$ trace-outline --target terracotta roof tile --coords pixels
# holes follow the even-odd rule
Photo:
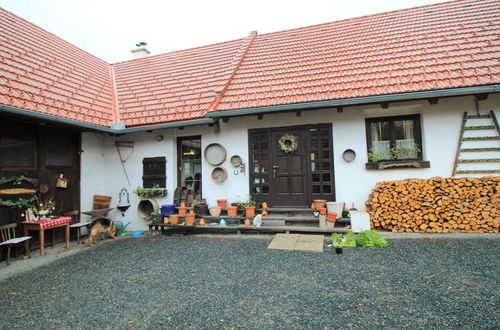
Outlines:
[[[6,88],[0,89],[0,103],[25,109],[101,125],[108,126],[112,123],[111,98],[111,88],[107,63],[95,57],[42,29],[0,8],[0,33],[2,40],[0,47],[0,72],[1,82]],[[71,111],[79,111],[75,115],[71,115]]]
[[[478,1],[458,1],[364,17],[257,36],[216,110],[225,110],[286,104],[292,101],[297,103],[315,101],[459,87],[500,83],[486,69],[495,70],[499,69],[498,50],[500,27],[500,2],[493,0]],[[239,95],[245,95],[245,100],[240,100]],[[271,89],[272,93],[266,93],[262,91]]]
[[[110,65],[22,19],[0,8],[0,31],[3,41],[0,45],[0,103],[25,109],[105,126],[118,121],[128,126],[133,126],[201,118],[209,111],[237,109],[429,90],[496,84],[500,83],[500,0],[461,0],[261,35],[251,34],[247,38],[144,58]]]

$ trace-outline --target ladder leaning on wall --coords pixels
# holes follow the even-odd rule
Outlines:
[[[462,125],[457,148],[456,156],[453,168],[452,177],[459,176],[477,176],[500,175],[500,130],[498,122],[494,112],[491,111],[486,114],[480,114],[468,115],[468,113],[464,112],[462,121]]]

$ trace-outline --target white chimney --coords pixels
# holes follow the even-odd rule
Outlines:
[[[130,51],[133,53],[134,57],[134,59],[142,58],[150,55],[151,54],[149,50],[144,46],[148,45],[144,42],[139,42],[141,43],[136,44],[137,48]]]

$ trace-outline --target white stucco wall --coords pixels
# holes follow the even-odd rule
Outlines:
[[[383,109],[378,105],[346,107],[341,114],[334,109],[303,111],[301,116],[297,117],[295,112],[264,115],[263,120],[258,120],[256,116],[233,117],[226,123],[221,122],[221,133],[216,135],[213,128],[207,125],[190,127],[183,129],[167,129],[123,135],[117,138],[102,134],[84,133],[82,137],[82,189],[81,200],[82,210],[91,208],[93,194],[109,195],[113,197],[112,205],[117,206],[119,192],[124,186],[129,191],[131,207],[123,218],[119,211],[114,211],[109,214],[113,219],[132,223],[127,229],[146,229],[146,222],[137,215],[137,206],[140,199],[131,192],[138,186],[142,186],[142,158],[165,156],[167,160],[167,183],[168,197],[157,200],[160,205],[172,202],[174,189],[177,185],[176,158],[176,137],[202,135],[202,150],[211,143],[217,142],[226,148],[227,157],[222,166],[228,170],[228,179],[222,184],[215,183],[210,177],[213,166],[202,160],[203,194],[209,205],[215,205],[217,199],[225,198],[232,202],[244,200],[249,192],[248,163],[248,129],[257,128],[326,123],[332,123],[335,185],[337,201],[347,202],[349,207],[353,205],[359,209],[364,209],[364,203],[375,184],[380,181],[410,178],[427,178],[435,176],[450,177],[457,147],[463,111],[476,112],[473,97],[459,97],[455,98],[440,99],[438,104],[432,105],[425,101],[391,103],[388,109]],[[430,161],[430,169],[407,169],[365,170],[367,156],[365,118],[374,117],[402,115],[405,114],[421,114],[423,159]],[[115,147],[115,140],[124,141],[133,141],[135,145],[132,155],[129,150],[124,149],[125,166],[130,180],[128,184]],[[500,95],[496,94],[479,103],[481,111],[494,110],[500,118]],[[246,165],[246,172],[235,174],[229,158],[234,155],[241,156]],[[347,149],[353,149],[358,155],[353,162],[345,162],[342,158],[342,152]],[[160,134],[165,137],[160,143],[154,138]]]

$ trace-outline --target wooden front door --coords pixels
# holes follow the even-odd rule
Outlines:
[[[315,199],[335,200],[332,149],[331,125],[327,124],[298,126],[249,130],[250,180],[250,186],[251,194],[257,202],[267,202],[274,207],[289,207],[308,206]],[[288,153],[280,149],[279,140],[287,134],[295,138],[297,142],[296,150]]]
[[[271,148],[270,152],[272,157],[271,166],[271,178],[272,188],[271,190],[273,205],[287,206],[302,205],[307,205],[308,201],[307,190],[307,169],[306,156],[305,131],[302,129],[275,129],[271,131]],[[287,134],[297,140],[297,149],[293,152],[288,153],[281,150],[279,146],[279,140]]]

